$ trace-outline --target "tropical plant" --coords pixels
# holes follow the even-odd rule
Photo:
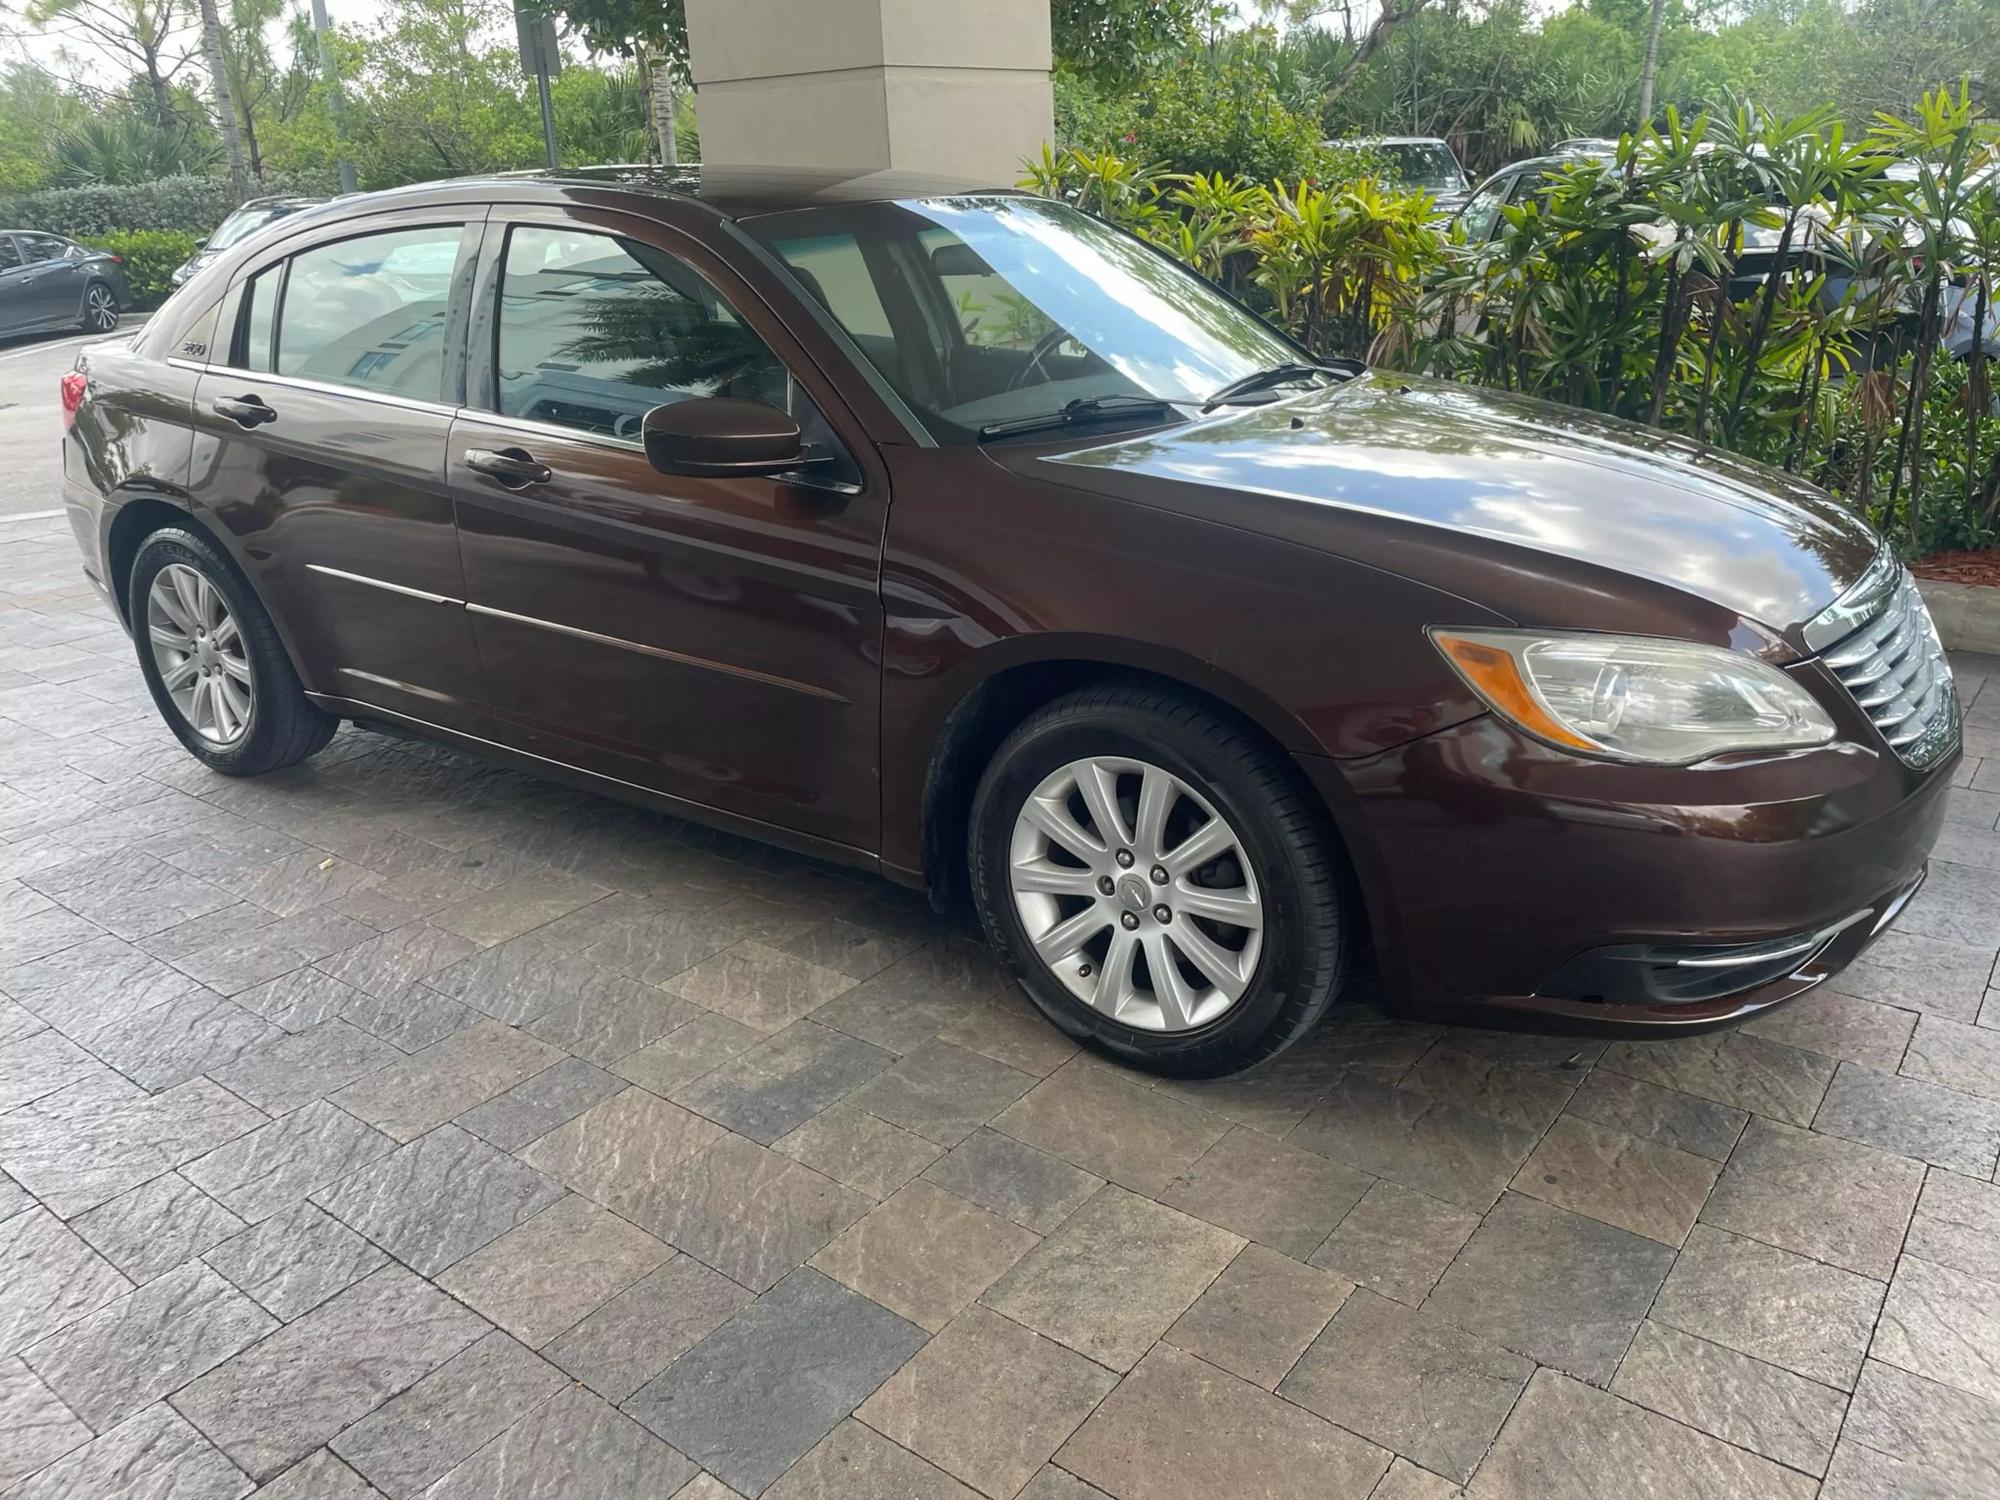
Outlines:
[[[126,278],[136,300],[143,307],[150,307],[163,300],[171,291],[170,274],[196,251],[198,236],[184,231],[152,230],[132,230],[125,232],[92,236],[83,243],[122,257]]]
[[[55,186],[130,185],[207,172],[218,159],[212,143],[181,127],[167,132],[134,112],[88,116],[61,130],[54,140],[49,179]]]
[[[1105,151],[1046,151],[1023,185],[1066,198],[1136,231],[1251,302],[1318,356],[1361,355],[1383,366],[1484,384],[1612,414],[1720,444],[1828,487],[1895,534],[1905,551],[1991,544],[2000,533],[2000,431],[1983,340],[1974,337],[1963,361],[1944,348],[1943,331],[1987,328],[2000,258],[2000,206],[1994,199],[1996,136],[1963,89],[1934,91],[1906,116],[1885,116],[1859,140],[1827,109],[1784,118],[1749,107],[1686,120],[1669,104],[1659,128],[1623,137],[1610,161],[1582,156],[1551,167],[1474,243],[1439,231],[1425,198],[1373,179],[1256,181],[1230,173],[1166,173]]]

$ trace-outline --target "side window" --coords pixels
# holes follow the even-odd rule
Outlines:
[[[14,269],[22,264],[21,256],[12,237],[0,233],[0,271]]]
[[[451,282],[461,235],[459,225],[441,225],[362,236],[312,248],[291,258],[277,318],[275,368],[280,374],[434,401],[442,396],[444,339]],[[260,294],[250,309],[252,330],[264,300]]]
[[[242,315],[243,342],[237,360],[244,369],[266,372],[273,370],[273,337],[277,300],[282,282],[283,264],[262,271],[245,285]]]
[[[68,248],[67,242],[54,236],[37,234],[18,236],[28,264],[63,258]]]
[[[1491,231],[1499,210],[1517,179],[1510,177],[1489,183],[1475,194],[1460,211],[1458,222],[1469,245],[1483,242]]]
[[[1055,330],[1054,322],[988,267],[975,250],[945,228],[937,227],[922,231],[918,240],[959,322],[963,339],[969,344],[1026,351],[1032,349]]]
[[[496,350],[496,410],[506,415],[636,440],[646,411],[664,403],[697,397],[732,395],[790,410],[793,385],[784,366],[755,332],[740,322],[706,279],[683,262],[654,248],[596,232],[522,225],[510,230],[503,264]]]

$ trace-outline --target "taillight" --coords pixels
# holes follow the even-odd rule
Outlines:
[[[121,266],[126,265],[126,260],[122,255],[116,254],[112,254],[108,257],[113,264]]]
[[[83,402],[87,391],[87,376],[81,371],[73,370],[62,375],[59,385],[64,426],[66,430],[73,424],[75,417]]]

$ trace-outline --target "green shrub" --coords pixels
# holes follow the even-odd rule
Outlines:
[[[128,281],[139,307],[150,307],[163,300],[171,290],[169,279],[171,272],[194,253],[199,237],[192,233],[175,230],[135,230],[125,232],[87,237],[82,243],[121,256]]]
[[[134,231],[176,231],[199,237],[209,234],[237,204],[225,179],[180,175],[132,185],[98,185],[40,190],[0,201],[0,222],[9,228],[43,230],[81,240]],[[253,187],[253,196],[293,192],[330,192],[329,182],[309,177],[271,177]]]
[[[1198,59],[1185,61],[1160,77],[1132,129],[1133,139],[1122,148],[1129,154],[1175,173],[1240,175],[1261,183],[1316,178],[1322,167],[1318,123],[1286,108],[1266,70],[1233,61],[1216,68]]]

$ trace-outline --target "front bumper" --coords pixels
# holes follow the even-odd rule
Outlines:
[[[1490,714],[1361,762],[1299,758],[1340,822],[1361,881],[1385,987],[1401,1012],[1424,1019],[1581,1034],[1634,1036],[1706,1030],[1746,1019],[1824,983],[1885,929],[1920,884],[1943,818],[1953,751],[1921,772],[1859,735],[1815,750],[1678,769],[1588,763],[1537,744]],[[1636,982],[1614,964],[1638,956],[1648,965],[1741,956],[1743,983]]]

